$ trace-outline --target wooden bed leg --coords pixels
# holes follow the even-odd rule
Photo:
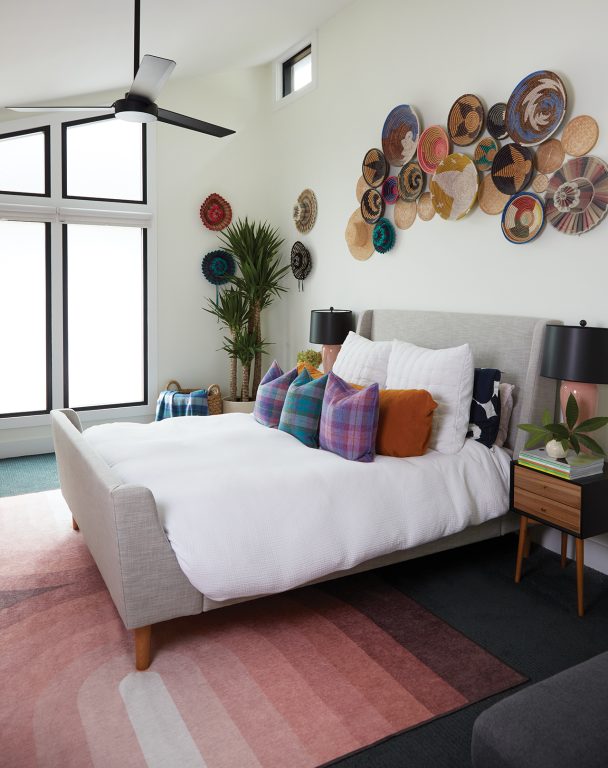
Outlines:
[[[519,536],[515,576],[515,582],[519,583],[521,579],[522,565],[524,554],[524,550],[527,537],[527,532],[528,518],[523,515],[521,515],[520,521]]]
[[[72,527],[74,531],[79,531],[79,527],[74,517],[72,515]]]
[[[150,652],[151,644],[151,625],[145,626],[134,629],[135,649],[135,666],[138,671],[143,671],[149,668],[151,661],[151,656]]]
[[[528,533],[526,537],[526,539],[524,547],[523,558],[526,559],[530,556],[531,546],[532,542],[529,533]]]

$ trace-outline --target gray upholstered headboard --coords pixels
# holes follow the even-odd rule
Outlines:
[[[517,423],[532,422],[539,423],[543,410],[547,408],[553,413],[555,408],[557,381],[539,376],[545,325],[561,321],[527,317],[382,309],[363,311],[358,319],[357,333],[372,340],[404,340],[424,347],[436,349],[470,343],[476,367],[492,367],[502,370],[502,381],[514,384],[514,408],[506,444],[517,455],[525,441],[525,435],[517,429]]]

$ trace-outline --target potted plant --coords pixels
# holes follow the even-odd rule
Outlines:
[[[237,335],[247,323],[249,314],[249,308],[246,299],[238,289],[232,287],[220,292],[216,301],[208,298],[208,306],[205,310],[216,317],[228,334],[224,339],[223,349],[228,353],[230,362],[229,397],[224,399],[224,411],[230,410],[230,406],[226,406],[226,402],[237,402],[237,363],[238,359],[236,339]]]
[[[281,247],[284,241],[279,235],[278,230],[271,227],[267,222],[257,223],[239,219],[217,235],[224,248],[234,256],[239,272],[230,278],[233,287],[241,293],[248,307],[247,331],[256,335],[256,351],[253,359],[254,365],[250,399],[255,400],[262,373],[262,352],[267,342],[263,340],[261,330],[261,312],[272,303],[274,299],[288,289],[281,284],[283,278],[289,269],[289,265],[281,266]]]
[[[322,356],[321,352],[312,349],[308,349],[303,351],[298,352],[297,357],[297,363],[304,363],[318,370],[322,362]]]
[[[554,423],[548,410],[543,414],[542,425],[526,424],[519,424],[518,427],[531,435],[525,445],[526,449],[533,448],[544,442],[548,455],[554,458],[564,458],[569,450],[574,450],[578,455],[583,447],[598,455],[607,456],[601,445],[591,438],[587,433],[599,429],[608,424],[608,417],[594,417],[577,424],[579,416],[579,408],[574,396],[571,392],[566,405],[566,422]]]

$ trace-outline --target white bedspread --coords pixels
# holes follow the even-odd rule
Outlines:
[[[124,482],[147,486],[153,493],[163,525],[183,572],[195,587],[214,601],[283,591],[332,572],[347,569],[373,557],[425,543],[499,516],[508,509],[508,453],[500,448],[492,451],[469,438],[460,452],[451,456],[432,451],[421,457],[402,459],[378,456],[372,464],[351,462],[325,451],[307,448],[289,434],[259,425],[250,415],[232,414],[213,417],[182,417],[149,424],[115,423],[91,427],[83,434]]]

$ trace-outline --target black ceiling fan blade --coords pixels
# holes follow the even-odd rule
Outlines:
[[[23,106],[13,107],[9,106],[4,109],[21,112],[91,112],[110,113],[114,112],[114,106],[27,106]]]
[[[144,55],[138,69],[133,82],[129,91],[129,95],[148,100],[154,102],[176,65],[175,61],[150,55]]]
[[[158,107],[158,121],[185,128],[217,137],[223,137],[235,133],[235,131],[184,115],[164,109]]]

